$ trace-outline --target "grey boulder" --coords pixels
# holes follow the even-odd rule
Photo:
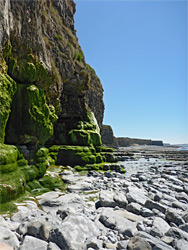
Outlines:
[[[84,243],[86,239],[92,236],[98,236],[100,233],[99,229],[96,226],[93,221],[92,221],[87,217],[84,215],[69,215],[71,216],[67,216],[60,227],[56,229],[51,231],[50,237],[50,241],[54,242],[55,243],[61,248],[65,250],[70,250],[68,249],[75,250],[82,250],[84,246]]]
[[[25,236],[22,244],[19,249],[20,250],[47,250],[48,243],[42,240],[36,238],[32,236],[27,236],[29,235]]]
[[[16,236],[10,229],[3,226],[0,226],[0,242],[2,242],[12,247],[14,247],[14,249],[18,249],[19,245],[19,242]]]

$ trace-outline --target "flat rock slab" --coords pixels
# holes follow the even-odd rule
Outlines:
[[[71,192],[81,191],[85,191],[92,190],[94,188],[92,184],[87,182],[81,181],[83,182],[80,182],[76,184],[68,186],[68,190]]]
[[[140,232],[142,231],[138,232],[134,235],[137,236],[138,236],[145,239],[152,247],[152,249],[163,250],[174,250],[174,248],[173,248],[162,241],[156,238],[145,232]]]
[[[108,228],[117,230],[120,233],[129,237],[132,237],[137,230],[136,226],[136,222],[133,222],[124,217],[122,217],[115,209],[115,211],[109,208],[105,208],[100,215],[99,221],[105,226]]]
[[[48,200],[46,196],[41,198],[40,200],[39,198],[39,204],[43,206],[53,207],[60,206],[61,206],[68,203],[82,203],[82,201],[81,197],[77,194],[69,193],[71,194],[68,194],[62,195],[58,197],[54,197],[50,199],[50,198],[49,196]]]
[[[65,219],[60,227],[52,231],[51,230],[50,241],[54,242],[62,249],[67,250],[71,249],[72,250],[80,250],[84,249],[84,243],[86,239],[92,236],[98,236],[100,235],[100,231],[94,223],[94,222],[84,215],[71,215],[66,218]]]
[[[155,217],[153,221],[153,225],[150,232],[152,234],[150,235],[156,236],[161,238],[161,237],[165,235],[165,234],[170,228],[169,224],[166,221],[159,217]]]
[[[166,206],[154,201],[147,199],[145,203],[145,207],[149,209],[156,209],[165,214],[167,206],[166,208]]]
[[[136,187],[129,186],[128,188],[127,186],[127,191],[128,193],[126,194],[127,200],[130,202],[128,203],[134,202],[139,204],[143,206],[148,198],[147,199],[146,193],[145,191]]]
[[[44,241],[31,236],[25,236],[22,244],[19,249],[20,250],[47,250],[48,243]]]

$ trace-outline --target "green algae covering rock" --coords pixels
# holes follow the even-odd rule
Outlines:
[[[66,146],[60,146],[58,155],[57,160],[57,165],[68,165],[72,166],[79,165],[83,166],[87,164],[87,163],[91,163],[91,164],[96,162],[96,158],[94,154],[95,153],[95,149],[93,147],[75,146],[68,146],[64,145]]]
[[[0,203],[3,203],[16,198],[25,191],[25,186],[26,182],[24,174],[18,166],[17,161],[19,154],[18,150],[15,146],[0,144]]]
[[[4,143],[5,134],[5,130],[6,126],[11,110],[12,99],[14,94],[16,90],[16,83],[12,78],[5,74],[6,75],[4,75],[0,73],[0,142],[3,143]]]
[[[49,107],[46,102],[45,96],[43,90],[34,85],[29,86],[22,84],[18,84],[18,89],[14,97],[11,114],[7,126],[6,142],[14,144],[44,144],[47,140],[53,133],[53,123],[56,121],[57,117],[55,114],[55,111],[52,105]]]
[[[64,166],[69,165],[75,168],[75,170],[76,170],[80,171],[85,169],[89,170],[93,169],[94,170],[105,170],[104,165],[106,164],[115,163],[119,160],[114,156],[112,152],[99,152],[101,153],[96,152],[96,149],[92,146],[77,146],[65,145],[59,147],[59,150],[56,164],[58,165],[62,165]]]
[[[68,144],[82,146],[99,146],[103,143],[101,141],[100,130],[97,121],[93,113],[87,107],[87,116],[85,120],[83,121],[79,121],[76,129],[73,129],[68,133],[69,137]]]

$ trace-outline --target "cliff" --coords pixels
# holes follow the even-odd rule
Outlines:
[[[103,97],[103,89],[101,84],[93,69],[86,63],[74,29],[74,22],[75,4],[72,0],[68,1],[63,0],[55,1],[15,1],[7,0],[1,3],[1,16],[3,19],[2,28],[0,32],[0,47],[2,51],[1,60],[1,73],[6,74],[17,83],[17,95],[14,97],[13,104],[17,111],[17,102],[19,102],[19,108],[23,112],[12,112],[8,123],[6,141],[7,143],[20,144],[20,138],[24,138],[25,134],[38,137],[35,139],[43,143],[52,136],[52,124],[55,120],[55,115],[58,115],[58,120],[55,125],[55,136],[52,143],[61,144],[67,144],[67,132],[77,127],[79,122],[84,120],[88,122],[88,111],[93,111],[100,127],[102,123],[104,110]],[[24,128],[20,131],[15,131],[13,122],[16,116],[19,121],[25,119],[23,107],[26,104],[20,105],[20,98],[28,92],[27,87],[35,84],[35,88],[40,88],[45,94],[46,104],[49,108],[49,121],[47,121],[45,138],[40,139],[40,131],[36,136],[36,131],[32,131],[25,125],[25,121],[16,125]]]
[[[162,141],[158,141],[147,139],[139,139],[135,138],[123,137],[119,137],[117,138],[116,139],[117,143],[119,147],[123,147],[135,145],[142,145],[163,146],[163,142]]]
[[[0,168],[2,188],[1,192],[2,202],[17,197],[25,188],[32,189],[34,180],[42,178],[48,166],[57,164],[74,166],[80,164],[77,170],[103,169],[106,162],[116,163],[117,159],[112,155],[112,150],[102,147],[100,132],[104,113],[103,90],[101,83],[91,66],[86,63],[83,52],[78,42],[74,25],[75,4],[73,0],[49,0],[23,1],[5,0],[0,2],[0,129],[0,139],[1,145]],[[18,175],[22,176],[22,181],[17,181]],[[10,181],[10,175],[15,177]]]
[[[159,141],[147,139],[141,139],[125,137],[116,137],[114,136],[112,127],[108,125],[103,125],[101,130],[102,142],[103,144],[108,146],[111,147],[124,147],[136,145],[148,145],[159,146],[163,146],[163,142],[159,140]]]

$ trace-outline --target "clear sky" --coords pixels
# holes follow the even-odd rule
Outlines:
[[[187,88],[188,50],[187,52],[188,5],[187,1],[179,0],[138,1],[116,0],[112,1],[104,0],[75,0],[76,4],[75,26],[80,44],[85,55],[86,61],[94,68],[102,83],[104,90],[104,95],[105,111],[103,123],[112,126],[116,137],[126,137],[159,140],[170,143],[188,143],[188,92]]]

